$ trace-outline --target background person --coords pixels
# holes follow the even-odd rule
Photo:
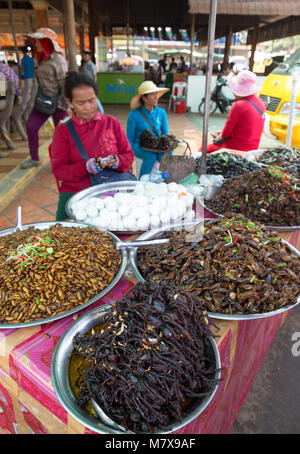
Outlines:
[[[132,98],[130,105],[131,111],[128,117],[127,126],[127,136],[135,156],[143,160],[140,171],[139,178],[145,174],[150,174],[156,161],[156,160],[160,161],[164,153],[157,153],[146,150],[140,146],[140,136],[145,129],[148,129],[155,135],[146,119],[142,116],[145,115],[159,135],[169,134],[168,121],[166,111],[162,108],[158,107],[158,99],[170,89],[158,87],[151,81],[144,81],[138,88],[138,94]]]
[[[16,124],[18,130],[23,140],[27,140],[27,135],[23,127],[22,120],[27,121],[32,109],[32,100],[36,94],[36,85],[34,79],[34,59],[28,55],[29,50],[25,45],[22,49],[23,54],[23,58],[21,60],[20,69],[22,81],[22,97],[19,106],[15,107],[12,116]]]
[[[15,71],[7,64],[3,62],[0,62],[0,71],[6,82],[6,101],[4,109],[0,112],[0,133],[2,138],[9,149],[15,149],[16,147],[11,138],[9,134],[9,121],[13,111],[16,94],[17,95],[21,94],[21,90],[19,90],[19,78]]]
[[[39,145],[38,131],[51,115],[55,126],[63,119],[67,116],[68,105],[64,96],[64,83],[68,68],[67,62],[63,56],[63,52],[57,42],[57,36],[55,32],[48,28],[41,28],[35,33],[26,35],[31,42],[38,62],[36,70],[37,81],[41,89],[46,95],[53,96],[59,93],[58,100],[58,104],[54,114],[49,115],[39,112],[34,106],[26,124],[30,155],[30,159],[22,163],[20,167],[24,169],[41,165],[40,164],[38,151]]]
[[[80,72],[87,75],[87,76],[92,78],[97,85],[97,71],[96,66],[93,62],[91,58],[92,58],[92,52],[88,50],[84,50],[82,56],[82,60],[80,70]],[[100,98],[97,98],[98,106],[100,113],[104,113],[104,109],[99,99]]]
[[[243,70],[236,75],[233,73],[228,74],[227,82],[236,98],[229,112],[227,120],[223,130],[211,134],[215,143],[207,145],[207,154],[222,148],[226,148],[243,151],[248,151],[258,149],[264,126],[264,119],[262,115],[266,109],[262,100],[255,95],[260,91],[261,87],[257,86],[257,79],[255,74],[247,70]],[[199,151],[203,150],[200,147]]]
[[[65,94],[72,110],[71,121],[88,156],[87,160],[83,159],[69,130],[66,122],[57,126],[54,132],[51,148],[51,162],[53,172],[57,180],[61,182],[61,188],[56,216],[57,222],[68,218],[65,209],[66,202],[73,194],[91,186],[90,175],[105,175],[114,173],[114,177],[108,177],[105,182],[134,179],[136,178],[129,172],[134,159],[134,155],[121,124],[115,117],[102,114],[97,110],[97,87],[94,81],[86,75],[81,73],[70,73],[66,79],[65,86]],[[107,157],[106,162],[100,160]]]

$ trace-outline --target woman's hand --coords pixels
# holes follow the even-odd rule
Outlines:
[[[217,132],[212,132],[211,135],[213,139],[220,137],[221,137],[221,131],[215,131]]]
[[[107,157],[103,158],[98,157],[97,160],[98,163],[102,169],[107,168],[112,168],[116,162],[116,159],[114,155],[108,155]]]

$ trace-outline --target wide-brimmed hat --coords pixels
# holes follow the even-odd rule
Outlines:
[[[227,82],[230,88],[235,95],[242,97],[250,96],[260,91],[262,87],[257,85],[257,79],[256,74],[248,70],[241,70],[236,76],[233,72],[228,75]]]
[[[53,44],[54,48],[54,51],[62,54],[63,52],[62,48],[59,45],[57,41],[57,34],[52,29],[45,27],[44,27],[37,29],[36,33],[25,34],[26,37],[34,39],[46,39],[44,38],[50,39]]]
[[[152,81],[144,81],[138,88],[138,94],[134,96],[131,100],[130,105],[130,107],[132,110],[137,108],[141,106],[141,97],[144,95],[152,93],[157,93],[159,98],[160,97],[170,89],[168,88],[157,87]]]

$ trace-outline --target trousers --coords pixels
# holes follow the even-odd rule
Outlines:
[[[139,179],[142,175],[146,174],[150,174],[156,161],[160,161],[165,153],[155,153],[150,151],[144,150],[140,147],[139,148],[134,150],[135,156],[143,160],[140,170],[139,175]]]
[[[35,78],[30,78],[22,81],[22,95],[21,100],[19,106],[15,107],[13,111],[12,117],[16,124],[18,131],[23,139],[26,141],[27,137],[23,127],[22,120],[26,122],[32,110],[37,89],[37,84]]]
[[[41,127],[47,120],[51,115],[47,115],[37,111],[34,107],[31,113],[26,124],[27,133],[29,145],[30,156],[33,161],[39,161],[38,149],[39,147],[39,141],[38,132]],[[52,116],[53,120],[55,126],[57,126],[61,120],[62,120],[67,116],[67,112],[59,108],[57,108],[55,112]]]

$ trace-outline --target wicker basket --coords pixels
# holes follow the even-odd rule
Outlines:
[[[195,161],[192,155],[190,145],[186,141],[182,141],[186,144],[186,148],[183,155],[176,155],[164,154],[160,162],[160,170],[168,172],[169,176],[166,181],[167,183],[174,182],[178,183],[182,179],[189,175],[191,173],[195,172]]]

